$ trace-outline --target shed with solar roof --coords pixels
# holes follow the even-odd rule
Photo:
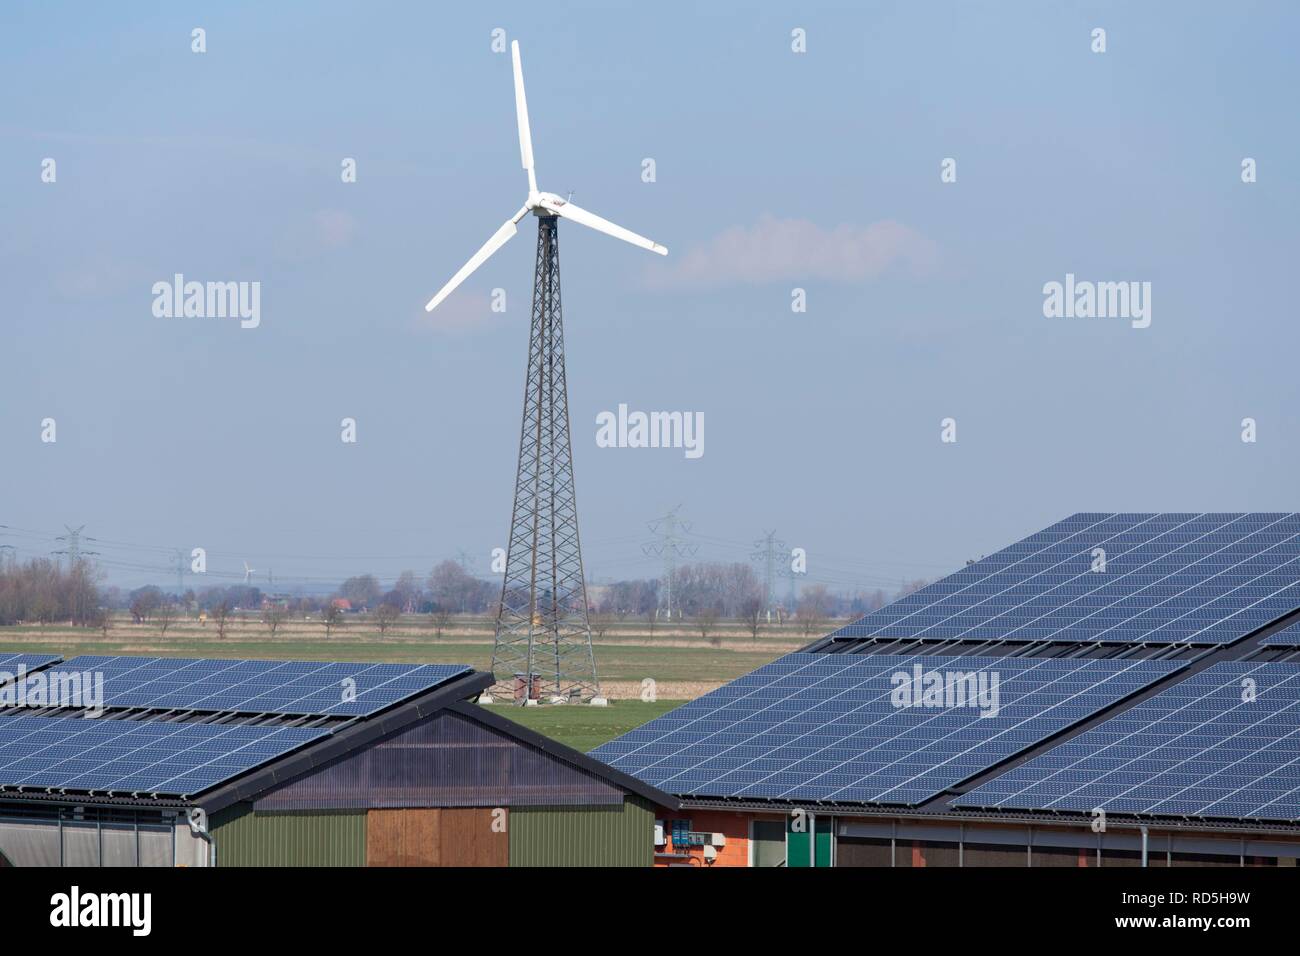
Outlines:
[[[1300,513],[1114,513],[1098,512],[1068,517],[598,748],[593,755],[680,799],[681,809],[664,808],[656,862],[666,866],[1296,866],[1300,858]]]
[[[653,807],[675,798],[472,703],[493,679],[466,666],[88,656],[69,659],[0,653],[0,865],[422,865],[426,866],[585,865],[650,865],[653,851]]]

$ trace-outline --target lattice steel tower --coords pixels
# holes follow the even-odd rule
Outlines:
[[[559,263],[557,217],[539,213],[529,352],[512,522],[492,661],[497,693],[515,693],[522,675],[535,675],[540,696],[589,699],[600,694],[593,653],[579,535],[567,399]]]
[[[699,546],[685,543],[683,536],[691,531],[691,524],[680,519],[678,513],[682,506],[680,504],[665,515],[655,519],[647,526],[656,537],[654,541],[644,544],[642,550],[646,555],[663,557],[663,569],[658,593],[659,603],[656,614],[663,610],[666,621],[671,621],[674,608],[681,617],[681,611],[673,596],[673,585],[676,579],[677,557],[694,556]]]

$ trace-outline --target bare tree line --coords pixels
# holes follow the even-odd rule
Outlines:
[[[423,579],[413,571],[404,571],[387,591],[374,574],[348,577],[333,594],[290,597],[264,594],[257,586],[238,584],[170,594],[153,585],[126,592],[114,587],[101,594],[97,582],[103,575],[85,558],[66,568],[48,558],[0,567],[0,624],[67,622],[76,625],[108,628],[108,609],[127,609],[136,623],[153,623],[164,637],[173,623],[198,611],[223,636],[238,612],[256,611],[272,638],[289,620],[314,620],[323,626],[327,637],[348,622],[348,611],[367,612],[365,619],[385,635],[407,613],[427,614],[439,639],[455,617],[494,614],[500,596],[498,583],[476,577],[454,561],[439,562]],[[763,586],[751,565],[744,563],[699,562],[678,566],[672,580],[674,620],[697,630],[706,640],[714,637],[722,621],[740,621],[754,638],[771,621],[774,609],[783,623],[793,623],[810,636],[837,618],[856,618],[889,602],[883,590],[834,595],[822,583],[802,586],[794,606],[767,607]],[[652,635],[661,624],[659,580],[641,578],[593,587],[593,627],[602,634],[613,620],[642,619]],[[919,580],[902,584],[895,597],[909,594],[927,583]]]
[[[0,625],[27,623],[47,624],[64,622],[79,626],[97,626],[101,613],[97,571],[87,560],[80,560],[67,567],[49,559],[37,558],[22,564],[10,564],[0,569]]]

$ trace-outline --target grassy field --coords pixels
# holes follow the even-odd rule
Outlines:
[[[179,620],[163,630],[155,623],[134,624],[124,615],[113,620],[107,632],[59,625],[0,627],[0,649],[21,652],[43,652],[70,657],[83,654],[371,661],[415,663],[461,663],[485,670],[490,666],[493,635],[491,622],[480,618],[455,620],[439,635],[426,617],[410,616],[384,634],[363,617],[354,617],[327,637],[321,624],[298,621],[281,626],[275,636],[252,615],[228,625],[224,638],[218,636],[213,621]],[[594,651],[603,691],[611,700],[639,705],[644,680],[654,680],[658,698],[688,701],[805,644],[810,639],[795,628],[763,628],[756,637],[737,625],[722,625],[705,636],[684,628],[646,630],[644,623],[595,625]]]
[[[512,719],[533,730],[581,751],[586,752],[675,708],[685,702],[680,700],[660,700],[652,703],[639,700],[618,700],[603,708],[586,706],[531,707],[527,708],[502,704],[490,705],[493,712]]]

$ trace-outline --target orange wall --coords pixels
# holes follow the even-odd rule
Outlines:
[[[663,820],[667,845],[656,849],[674,853],[681,852],[689,855],[689,860],[673,858],[656,857],[655,866],[688,865],[699,868],[744,867],[749,866],[749,821],[752,815],[739,812],[683,809],[674,815],[670,814],[658,817]],[[690,819],[690,830],[698,832],[722,832],[725,836],[727,845],[717,848],[718,857],[711,865],[704,863],[702,847],[674,848],[671,841],[671,820],[675,819]]]

